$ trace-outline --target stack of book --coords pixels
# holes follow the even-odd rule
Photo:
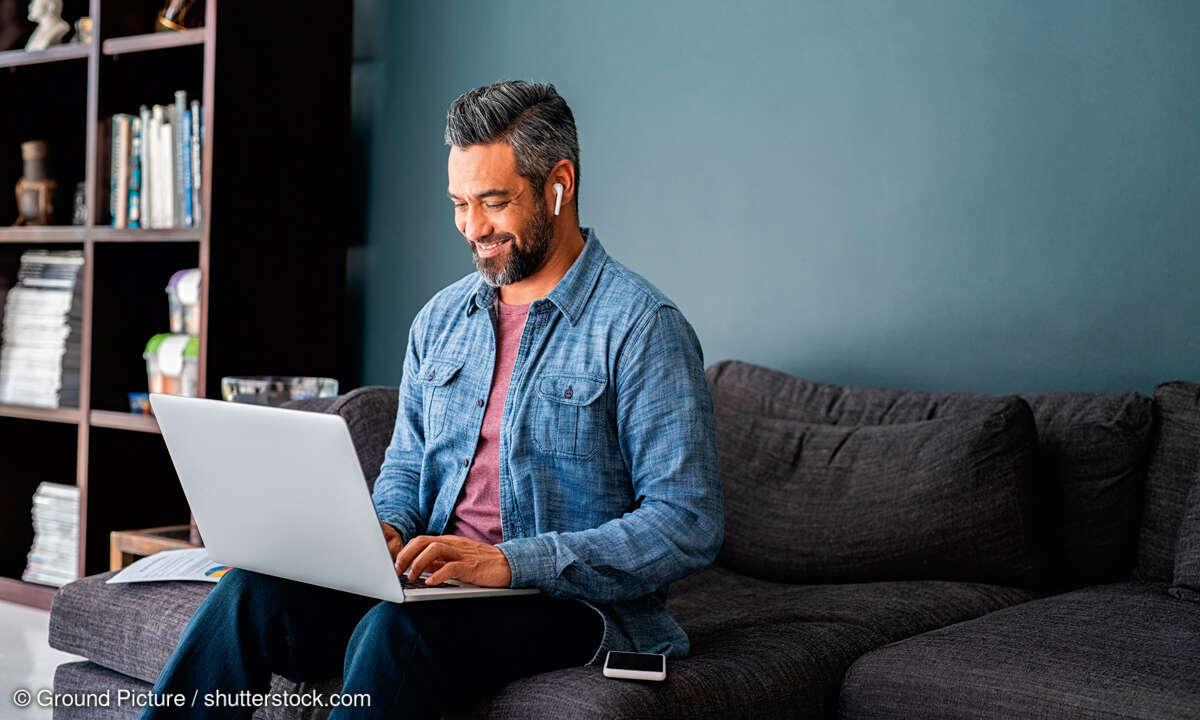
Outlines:
[[[141,106],[138,116],[119,112],[112,117],[110,184],[110,207],[113,228],[155,228],[197,227],[201,221],[201,151],[203,140],[200,103],[196,100],[188,101],[186,91],[176,91],[174,105]]]
[[[35,535],[32,547],[27,556],[28,562],[21,578],[26,581],[58,586],[77,580],[78,546],[79,491],[77,486],[40,482],[33,498],[32,513]]]
[[[81,361],[82,289],[81,269],[85,260],[81,251],[59,251],[31,250],[22,254],[16,284],[5,296],[0,344],[0,403],[28,405],[51,408],[79,406],[79,373]]]

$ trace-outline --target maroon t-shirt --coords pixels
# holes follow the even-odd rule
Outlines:
[[[505,397],[508,389],[529,305],[507,305],[498,299],[495,328],[497,352],[489,397],[474,458],[453,512],[443,534],[462,536],[494,545],[503,541],[499,503],[499,445]]]

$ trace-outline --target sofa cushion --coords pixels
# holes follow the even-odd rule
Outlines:
[[[846,426],[895,424],[975,413],[994,407],[996,396],[970,393],[917,391],[828,384],[792,376],[783,372],[739,361],[727,360],[711,365],[706,372],[716,405],[766,417],[790,419],[808,423]]]
[[[1136,557],[1138,496],[1155,423],[1152,400],[1137,393],[1102,394],[1057,392],[1022,396],[1033,409],[1038,435],[1038,451],[1034,466],[1033,519],[1042,592],[1060,591],[1098,582],[1127,578]],[[975,393],[931,392],[834,385],[797,378],[778,371],[736,361],[725,361],[711,365],[707,372],[716,405],[771,417],[834,425],[866,425],[903,423],[968,414],[990,406],[996,396]]]
[[[477,701],[475,711],[493,717],[629,717],[630,708],[642,708],[647,717],[792,717],[796,707],[812,708],[815,715],[833,713],[842,675],[858,655],[895,640],[977,616],[1030,599],[1029,593],[1012,587],[934,581],[813,586],[783,584],[748,578],[721,567],[712,567],[672,584],[667,607],[686,629],[693,644],[690,657],[671,662],[667,684],[617,683],[604,678],[597,667],[571,668],[512,683],[491,697]],[[66,585],[56,598],[50,618],[51,646],[88,657],[97,665],[152,684],[171,653],[185,625],[210,588],[210,584],[181,582],[105,585],[108,572]],[[318,686],[330,692],[339,685],[332,681]]]
[[[992,584],[943,581],[903,581],[836,584],[798,584],[773,582],[748,577],[723,567],[714,565],[672,584],[668,595],[668,609],[686,630],[693,641],[734,628],[790,622],[822,622],[854,624],[869,628],[887,642],[966,620],[1033,599],[1032,595],[1024,589]]]
[[[1174,570],[1170,594],[1177,598],[1200,603],[1200,473],[1194,479],[1188,495],[1184,514],[1181,522],[1175,554]]]
[[[1019,605],[970,621],[928,632],[865,654],[851,667],[842,686],[840,716],[844,718],[1004,718],[1027,717],[1080,718],[1195,718],[1200,701],[1200,606],[1176,600],[1164,592],[1164,584],[1124,583],[1092,587]]]
[[[513,681],[496,693],[476,700],[461,714],[451,714],[449,718],[486,718],[510,720],[609,720],[616,718],[671,720],[750,718],[766,720],[798,718],[797,708],[804,708],[801,717],[830,718],[836,711],[838,690],[843,674],[856,657],[882,642],[872,631],[858,626],[838,623],[800,622],[732,629],[694,642],[688,658],[669,661],[665,682],[616,681],[604,677],[598,667],[567,668]]]
[[[203,582],[161,582],[105,584],[105,580],[116,572],[108,572],[89,576],[63,586],[54,596],[49,625],[49,643],[51,647],[88,658],[97,664],[137,679],[152,683],[176,646],[185,626],[214,585]]]
[[[339,414],[344,418],[350,431],[368,487],[372,489],[381,467],[386,449],[391,439],[398,410],[398,388],[379,386],[364,386],[331,398],[311,398],[289,402],[284,406],[292,409]]]
[[[1154,425],[1153,400],[1137,393],[1103,394],[1057,392],[1023,396],[1034,411],[1038,435],[1038,454],[1035,462],[1034,503],[1035,541],[1044,552],[1040,588],[1043,592],[1059,592],[1093,584],[1127,579],[1136,561],[1138,501]]]
[[[1188,490],[1200,466],[1200,384],[1185,382],[1160,383],[1154,390],[1154,401],[1159,420],[1159,428],[1150,455],[1141,512],[1137,575],[1139,579],[1156,582],[1170,582],[1174,564],[1174,548]]]
[[[843,673],[859,654],[897,639],[976,616],[1029,599],[1029,593],[1015,588],[963,583],[933,582],[875,583],[819,586],[775,583],[746,577],[715,565],[671,585],[668,607],[690,636],[690,656],[670,662],[665,683],[617,682],[604,678],[598,668],[570,668],[517,681],[471,706],[471,716],[536,720],[632,718],[763,718],[832,717]]]
[[[1020,583],[1026,581],[1033,567],[1029,489],[1037,435],[1029,406],[1016,396],[992,398],[989,405],[959,416],[888,425],[839,426],[770,417],[717,405],[714,411],[726,517],[725,538],[718,562],[754,577],[791,582],[845,582],[902,579],[941,579]]]

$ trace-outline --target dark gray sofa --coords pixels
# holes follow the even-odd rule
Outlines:
[[[603,679],[598,667],[570,668],[517,681],[494,694],[446,711],[447,716],[510,718],[1200,717],[1200,604],[1167,594],[1187,494],[1200,463],[1200,385],[1166,382],[1149,398],[1136,394],[1052,393],[1019,397],[832,386],[729,360],[710,367],[727,516],[725,545],[716,564],[671,586],[668,606],[692,639],[690,657],[671,662],[667,682],[650,684]],[[58,667],[55,691],[148,690],[194,610],[212,587],[195,582],[105,586],[106,573],[79,580],[59,590],[51,614],[50,645],[89,658]],[[377,473],[396,412],[395,389],[369,386],[330,400],[302,402],[301,409],[339,413],[350,426],[369,483]],[[55,718],[134,717],[130,708],[59,709]],[[254,717],[323,718],[325,711],[263,709]],[[297,689],[296,683],[275,676],[274,689]],[[341,679],[330,678],[315,689],[335,692]]]

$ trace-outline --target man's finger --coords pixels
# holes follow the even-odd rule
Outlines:
[[[422,535],[414,538],[406,544],[396,557],[395,564],[398,572],[403,572],[411,563],[416,556],[425,549],[427,545],[436,539],[434,536]]]
[[[431,542],[413,561],[409,576],[410,580],[414,580],[422,574],[430,564],[437,560],[448,561],[458,559],[458,552],[449,545],[438,542]]]
[[[466,563],[459,561],[445,562],[440,569],[433,573],[426,579],[426,583],[430,585],[435,585],[446,581],[451,578],[462,579],[459,574],[466,569]]]

